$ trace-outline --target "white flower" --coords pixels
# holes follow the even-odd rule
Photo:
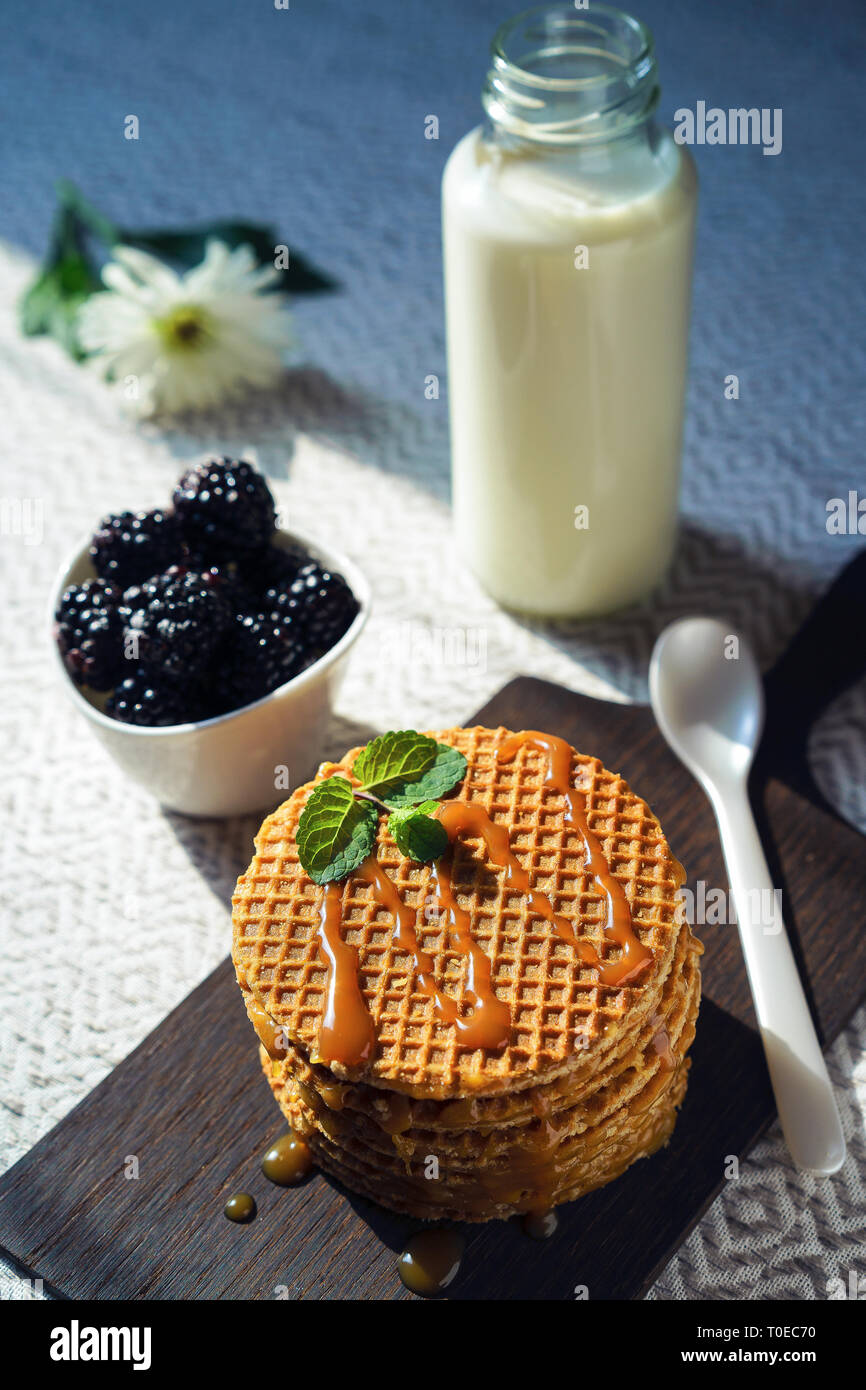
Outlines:
[[[284,350],[292,343],[289,318],[282,295],[261,293],[280,273],[272,266],[258,266],[252,248],[243,245],[232,251],[221,241],[209,240],[202,263],[181,276],[149,253],[119,245],[101,275],[107,289],[91,296],[80,309],[79,334],[82,346],[140,415],[213,405],[248,388],[274,385],[282,370]]]

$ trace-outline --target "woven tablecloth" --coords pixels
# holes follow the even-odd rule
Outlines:
[[[210,451],[253,456],[268,473],[289,522],[351,554],[371,578],[375,612],[353,656],[323,757],[339,752],[374,728],[443,726],[465,718],[515,673],[533,673],[606,698],[646,699],[646,660],[663,624],[689,610],[725,614],[750,634],[764,665],[780,650],[821,590],[854,553],[858,538],[827,535],[825,502],[861,481],[864,282],[859,268],[866,195],[855,169],[857,51],[863,47],[863,13],[851,2],[822,12],[820,33],[806,4],[641,5],[657,37],[665,89],[663,115],[695,102],[784,108],[784,149],[775,159],[748,148],[697,150],[702,183],[681,545],[670,583],[652,606],[576,628],[525,623],[501,612],[481,591],[454,553],[448,510],[447,394],[441,313],[438,183],[449,147],[476,119],[484,52],[500,6],[419,3],[303,4],[282,11],[204,0],[136,8],[79,4],[74,22],[53,29],[47,8],[7,0],[3,14],[14,34],[0,91],[5,141],[0,232],[0,417],[3,500],[35,506],[43,521],[36,541],[9,522],[0,536],[2,760],[0,1098],[2,1165],[13,1163],[105,1075],[227,953],[231,885],[250,855],[253,820],[195,821],[164,812],[113,766],[66,699],[48,663],[47,596],[57,565],[105,511],[163,501],[184,461]],[[51,344],[19,338],[14,303],[47,236],[53,177],[74,177],[116,219],[139,224],[235,215],[274,221],[286,239],[341,278],[341,293],[298,306],[299,359],[280,390],[222,412],[165,425],[129,423],[104,388]],[[797,1174],[774,1126],[653,1287],[651,1298],[827,1298],[866,1264],[862,1243],[866,1020],[862,1010],[829,1054],[850,1149],[846,1168],[829,1182]],[[819,782],[844,815],[866,830],[866,687],[841,699],[813,732],[812,755]],[[26,1283],[2,1269],[0,1296],[33,1297]],[[140,142],[123,141],[123,118],[140,115]],[[440,141],[424,140],[425,115],[439,115]],[[724,377],[740,376],[740,400],[724,399]],[[424,397],[429,373],[443,383],[438,401]]]

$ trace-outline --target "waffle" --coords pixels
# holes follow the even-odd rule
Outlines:
[[[540,1089],[533,1091],[529,1114],[501,1126],[446,1128],[425,1128],[403,1123],[399,1128],[383,1127],[374,1116],[344,1108],[336,1112],[325,1103],[318,1092],[297,1079],[289,1067],[275,1066],[264,1053],[263,1065],[280,1104],[292,1103],[295,1116],[302,1115],[301,1131],[304,1138],[316,1127],[335,1143],[375,1153],[383,1166],[406,1165],[411,1154],[436,1154],[452,1172],[475,1169],[479,1164],[494,1163],[532,1142],[534,1135],[547,1124],[554,1125],[561,1141],[574,1140],[576,1149],[583,1142],[591,1142],[593,1131],[617,1124],[617,1115],[643,1093],[649,1098],[652,1086],[674,1068],[667,1057],[683,1057],[692,1041],[699,1000],[699,972],[692,952],[685,978],[685,988],[678,992],[671,1011],[657,1026],[664,1029],[668,1041],[664,1052],[656,1047],[657,1033],[600,1078],[591,1093],[551,1097]]]
[[[490,960],[494,994],[510,1006],[512,1040],[497,1052],[461,1049],[454,1026],[435,1018],[430,998],[417,987],[410,957],[393,944],[393,918],[375,899],[370,885],[352,876],[342,895],[345,940],[357,950],[363,998],[373,1021],[376,1041],[372,1056],[357,1066],[332,1065],[333,1074],[423,1096],[449,1097],[519,1088],[579,1067],[591,1074],[624,1025],[654,1012],[683,918],[677,892],[683,881],[683,869],[671,855],[657,819],[620,777],[607,771],[597,759],[573,753],[572,784],[585,792],[588,822],[630,903],[635,934],[652,955],[649,968],[635,984],[608,985],[528,907],[526,895],[508,893],[503,873],[492,869],[477,838],[458,840],[454,855],[454,883],[470,915],[472,936]],[[314,1057],[326,999],[326,968],[319,954],[316,929],[323,894],[300,867],[295,842],[296,826],[312,783],[295,791],[261,826],[252,863],[239,880],[233,900],[234,960],[240,983],[288,1040]],[[482,803],[495,823],[507,829],[514,852],[531,872],[533,883],[604,961],[615,960],[619,950],[604,938],[605,897],[586,870],[583,844],[566,824],[563,799],[546,789],[544,756],[527,746],[508,764],[496,760],[508,730],[449,729],[432,736],[461,749],[470,764],[457,798]],[[465,982],[465,960],[449,943],[443,926],[422,916],[431,898],[430,867],[405,860],[387,833],[383,817],[378,834],[377,858],[405,903],[420,910],[420,937],[447,995],[460,1000]],[[353,750],[337,767],[348,770],[358,750]]]
[[[356,1006],[367,1012],[371,1045],[337,1061],[321,1044],[330,983],[328,955],[319,943],[325,890],[312,882],[299,863],[295,842],[298,820],[314,783],[301,787],[264,822],[255,843],[255,858],[238,882],[233,901],[233,960],[248,1012],[261,1042],[262,1065],[280,1108],[325,1169],[349,1187],[412,1216],[480,1220],[552,1206],[603,1184],[667,1140],[683,1097],[700,996],[699,945],[689,932],[678,891],[685,877],[649,807],[596,759],[561,746],[556,778],[549,737],[478,728],[439,731],[431,736],[460,749],[468,759],[465,779],[447,798],[458,833],[446,861],[455,903],[469,929],[470,949],[490,972],[490,995],[507,1024],[495,1046],[468,1041],[459,1021],[474,1016],[467,946],[445,910],[441,873],[403,858],[380,819],[373,870],[357,870],[335,891],[340,953],[353,964]],[[318,775],[350,774],[357,748]],[[403,935],[396,915],[412,924]]]
[[[321,1167],[348,1187],[400,1213],[426,1220],[446,1219],[475,1222],[508,1217],[518,1212],[541,1211],[574,1199],[613,1180],[637,1159],[648,1156],[666,1143],[673,1131],[677,1111],[685,1095],[689,1058],[669,1073],[658,1073],[652,1086],[623,1107],[615,1125],[597,1127],[589,1141],[580,1146],[572,1142],[532,1144],[499,1156],[499,1160],[459,1170],[435,1151],[424,1151],[417,1160],[383,1162],[382,1154],[366,1152],[357,1140],[345,1146],[318,1127],[302,1103],[288,1094],[284,1083],[268,1078],[289,1125],[305,1138]],[[438,1159],[434,1177],[428,1176],[430,1157]]]
[[[272,1076],[278,1080],[287,1076],[317,1098],[317,1103],[335,1111],[350,1110],[372,1117],[386,1133],[399,1133],[411,1128],[459,1130],[463,1127],[481,1130],[512,1125],[534,1117],[542,1106],[554,1114],[598,1086],[601,1068],[587,1077],[583,1069],[557,1076],[554,1080],[512,1092],[497,1092],[488,1096],[473,1094],[454,1100],[417,1099],[369,1085],[336,1081],[329,1068],[311,1063],[301,1049],[288,1045],[276,1059],[269,1058]],[[624,1029],[607,1054],[603,1074],[608,1076],[614,1068],[623,1070],[633,1063],[633,1056],[659,1035],[659,1019],[668,1020],[674,996],[684,997],[690,977],[697,973],[697,964],[687,958],[696,954],[696,942],[688,931],[679,933],[675,955],[663,986],[661,1003],[657,1012],[641,1020],[638,1027]]]

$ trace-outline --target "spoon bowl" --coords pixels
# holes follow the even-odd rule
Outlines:
[[[649,678],[652,706],[667,742],[706,789],[710,782],[716,787],[734,777],[746,777],[760,740],[764,719],[764,697],[762,680],[751,647],[730,625],[712,618],[692,617],[673,622],[659,637],[652,656]]]

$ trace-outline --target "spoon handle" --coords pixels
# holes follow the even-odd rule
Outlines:
[[[738,784],[713,798],[755,1010],[785,1139],[797,1167],[825,1176],[838,1170],[845,1160],[846,1146],[832,1087],[798,973],[782,915],[779,892],[774,890],[745,786]]]

